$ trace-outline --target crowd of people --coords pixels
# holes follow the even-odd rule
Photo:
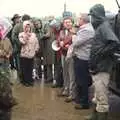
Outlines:
[[[59,21],[54,18],[49,19],[48,23],[44,24],[42,20],[36,18],[32,19],[29,15],[26,14],[22,16],[15,14],[12,19],[13,25],[12,29],[5,38],[0,40],[0,91],[0,120],[10,120],[7,117],[8,111],[17,103],[12,95],[11,86],[11,82],[9,79],[9,69],[16,69],[17,71],[20,83],[26,87],[32,87],[36,80],[41,80],[44,73],[44,83],[53,83],[52,88],[60,88],[58,93],[58,97],[65,97],[65,102],[75,102],[75,109],[89,109],[91,106],[91,102],[92,102],[90,94],[89,89],[92,85],[94,88],[93,102],[94,109],[92,115],[85,117],[86,120],[107,120],[109,109],[109,95],[112,90],[113,95],[117,92],[113,92],[120,87],[116,83],[115,77],[112,73],[117,69],[115,64],[119,64],[114,56],[114,53],[118,51],[119,45],[119,40],[117,36],[113,30],[111,25],[107,19],[106,19],[104,6],[100,4],[95,4],[90,10],[89,14],[83,13],[80,14],[77,19],[77,23],[75,25],[73,20],[72,15],[67,12],[63,16],[63,20]],[[52,44],[56,40],[56,46],[59,50],[53,50]],[[33,72],[35,72],[35,76],[33,78]],[[120,92],[119,91],[117,94],[118,96]],[[4,85],[7,89],[5,90]],[[4,91],[6,94],[3,95]]]

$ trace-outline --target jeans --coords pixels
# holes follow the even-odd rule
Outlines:
[[[74,57],[74,68],[75,76],[76,88],[75,86],[76,90],[76,94],[75,101],[77,104],[80,104],[84,106],[89,106],[89,100],[88,91],[89,85],[91,85],[92,80],[91,76],[89,72],[88,63],[88,61],[79,59],[80,58]]]

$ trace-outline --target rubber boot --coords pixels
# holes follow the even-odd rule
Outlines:
[[[94,104],[92,105],[93,111],[90,115],[89,115],[85,117],[85,120],[97,120],[97,113],[96,108],[96,104]]]
[[[108,113],[106,112],[97,112],[97,115],[98,119],[96,120],[108,120]]]
[[[90,115],[85,117],[85,120],[98,120],[97,117],[98,119],[97,114],[97,112],[94,110]]]

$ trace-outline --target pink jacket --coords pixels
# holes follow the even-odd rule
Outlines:
[[[37,38],[35,34],[36,33],[29,33],[21,32],[19,35],[19,40],[22,45],[20,56],[23,57],[28,58],[32,58],[36,55],[35,54],[39,49],[39,43]]]

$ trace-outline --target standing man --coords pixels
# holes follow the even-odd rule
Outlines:
[[[114,64],[114,59],[113,55],[118,48],[118,43],[117,45],[118,40],[116,36],[113,32],[109,23],[106,21],[105,12],[104,6],[100,4],[95,4],[90,10],[91,20],[92,24],[96,30],[94,40],[92,46],[90,61],[91,63],[91,70],[95,73],[96,73],[93,78],[95,86],[95,99],[96,107],[92,115],[86,118],[88,120],[107,120],[109,108],[108,99],[108,84],[110,79],[110,75],[112,71]]]
[[[73,41],[73,49],[74,69],[75,75],[76,89],[75,104],[76,102],[75,109],[88,109],[89,107],[89,102],[88,89],[91,84],[92,84],[92,80],[91,76],[89,72],[89,64],[90,52],[93,39],[94,35],[94,30],[90,22],[89,21],[89,16],[86,14],[80,14],[79,18],[78,19],[79,29],[76,36],[76,40]]]
[[[20,32],[23,32],[23,22],[27,20],[30,20],[30,16],[26,14],[22,16],[22,22],[19,23],[15,25],[12,32],[12,36],[13,48],[13,53],[15,56],[14,55],[15,59],[16,69],[17,69],[19,77],[21,77],[20,64],[20,53],[21,47],[18,37]]]
[[[12,17],[11,21],[12,19],[13,25],[12,23],[13,27],[14,28],[15,25],[20,23],[20,18],[22,17],[18,14],[16,14]],[[18,69],[16,68],[15,59],[15,55],[13,53],[10,58],[11,69]],[[8,33],[7,37],[8,35],[8,37],[11,41],[12,46],[14,46],[14,44],[12,40],[12,31],[13,29]]]
[[[20,23],[20,18],[22,17],[18,14],[16,14],[12,17],[11,21],[12,19],[13,25],[14,26],[19,23]]]

